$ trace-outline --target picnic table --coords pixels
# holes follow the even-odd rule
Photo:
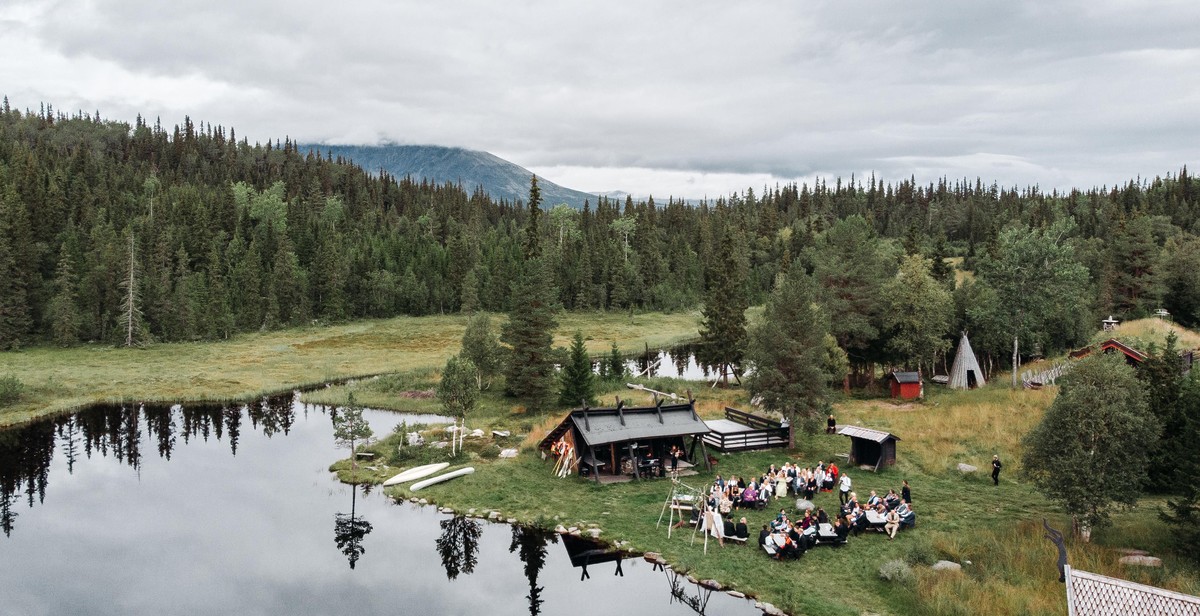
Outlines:
[[[883,532],[886,523],[886,519],[884,515],[872,510],[868,510],[865,514],[869,528],[875,530]]]

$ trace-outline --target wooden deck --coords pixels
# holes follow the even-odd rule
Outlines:
[[[704,436],[705,443],[722,452],[742,451],[775,448],[786,448],[788,444],[788,429],[779,422],[731,408],[725,407],[725,419],[705,421],[711,431]]]

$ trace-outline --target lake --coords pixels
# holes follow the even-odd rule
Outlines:
[[[701,589],[634,557],[593,556],[586,577],[561,537],[535,530],[453,516],[336,482],[327,465],[347,452],[334,446],[328,410],[286,396],[239,407],[95,408],[0,433],[0,611],[7,615],[116,614],[455,614],[468,615],[545,614],[759,614],[752,602]],[[435,423],[443,418],[367,410],[364,414],[377,434],[389,433],[399,421]],[[575,555],[588,547],[572,544]]]
[[[642,352],[634,355],[626,355],[624,359],[625,368],[628,375],[636,377],[651,378],[662,377],[711,383],[718,378],[719,372],[714,366],[704,364],[698,360],[696,355],[700,343],[689,343],[666,349],[646,349]],[[600,360],[593,362],[595,371],[600,371]],[[728,378],[733,379],[732,373]]]

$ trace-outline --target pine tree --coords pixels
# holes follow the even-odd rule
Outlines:
[[[363,409],[357,405],[354,393],[350,392],[346,406],[335,410],[331,414],[331,419],[333,424],[335,443],[340,446],[349,448],[351,452],[352,468],[357,469],[357,447],[359,443],[368,443],[373,434],[373,430],[363,416]]]
[[[792,268],[768,299],[761,321],[751,330],[748,358],[754,369],[746,384],[752,396],[761,396],[765,409],[782,414],[789,421],[789,447],[794,447],[797,427],[807,433],[815,433],[826,410],[831,377],[828,357],[829,319],[814,302],[816,287],[809,275],[800,268]]]
[[[1176,335],[1173,331],[1168,334],[1165,346],[1156,353],[1152,353],[1138,366],[1137,377],[1145,384],[1148,396],[1149,407],[1163,428],[1162,436],[1150,450],[1147,489],[1156,492],[1168,492],[1176,488],[1176,478],[1180,463],[1188,458],[1188,450],[1194,448],[1195,442],[1185,440],[1187,419],[1181,400],[1184,378],[1180,370],[1180,360]]]
[[[224,242],[224,233],[220,232],[216,241],[210,247],[206,262],[207,288],[208,297],[205,303],[207,311],[202,330],[205,337],[209,339],[227,339],[234,329],[234,319],[229,298],[229,291],[221,251],[221,247]]]
[[[587,353],[582,333],[576,330],[569,352],[569,357],[561,372],[561,382],[559,396],[559,405],[570,408],[580,404],[589,405],[595,404],[594,385],[594,377],[591,360]]]
[[[506,393],[522,401],[530,412],[540,412],[547,409],[553,398],[554,381],[553,332],[556,326],[554,300],[556,296],[545,269],[538,238],[538,209],[540,194],[535,175],[531,181],[530,200],[531,210],[525,237],[525,261],[523,269],[512,288],[513,308],[502,331],[501,341],[509,347],[508,364],[506,368]]]
[[[470,314],[480,310],[480,300],[478,290],[479,286],[478,277],[476,273],[476,268],[472,268],[464,275],[461,289],[460,302],[460,309],[462,313]]]

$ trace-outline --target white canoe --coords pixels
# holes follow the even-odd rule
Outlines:
[[[386,487],[420,479],[441,471],[450,465],[446,462],[441,462],[415,467],[407,470],[385,481],[382,485]]]
[[[429,486],[455,478],[471,474],[476,470],[472,466],[460,469],[421,481],[414,484],[409,489],[414,492]]]

